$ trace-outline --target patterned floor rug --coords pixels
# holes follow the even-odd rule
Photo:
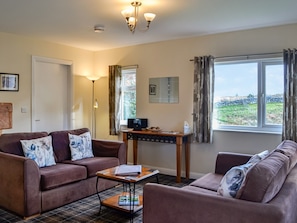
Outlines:
[[[131,222],[130,216],[122,213],[122,212],[110,209],[111,208],[102,207],[99,214],[99,200],[96,194],[91,196],[80,200],[56,209],[41,214],[40,216],[24,221],[19,217],[11,213],[4,210],[0,209],[0,223],[59,223],[69,222],[74,223],[127,223]],[[159,183],[176,187],[181,187],[193,181],[191,180],[182,179],[181,183],[175,183],[175,177],[161,174],[159,174]],[[103,199],[116,194],[122,191],[122,187],[120,186],[104,191],[100,193],[101,198]],[[136,193],[141,193],[143,187],[145,183],[150,182],[155,182],[155,179],[149,178],[136,185]],[[142,211],[139,211],[134,215],[133,222],[136,223],[142,223]]]

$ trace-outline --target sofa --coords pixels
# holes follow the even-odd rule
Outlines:
[[[296,164],[297,160],[297,143],[286,139],[279,145],[265,156],[252,164],[250,162],[255,156],[244,154],[222,152],[218,153],[216,160],[214,173],[209,173],[194,181],[188,185],[180,188],[152,183],[149,183],[144,186],[143,202],[143,223],[161,223],[165,222],[186,223],[251,223],[259,222],[264,223],[297,223],[297,168]],[[229,193],[221,193],[224,188],[231,191]],[[229,186],[225,187],[224,182],[229,182]],[[238,173],[231,177],[230,173]],[[239,183],[238,179],[243,179]]]
[[[56,131],[50,133],[44,132],[8,133],[0,135],[0,208],[10,211],[26,219],[47,211],[64,205],[91,195],[96,194],[96,172],[104,169],[127,163],[126,153],[127,155],[126,146],[122,141],[114,141],[91,139],[85,142],[82,136],[86,136],[90,137],[89,129],[85,128],[72,130]],[[40,167],[38,162],[31,157],[27,157],[27,152],[23,146],[29,143],[32,150],[37,151],[36,146],[40,141],[43,143],[40,139],[47,139],[51,143],[52,149],[45,150],[49,154],[53,153],[50,159],[52,163],[46,166]],[[73,150],[75,144],[71,145],[70,136],[76,139],[80,147],[81,144],[90,146],[90,150],[93,154],[80,159],[73,159],[74,155]],[[101,191],[113,187],[117,183],[107,180],[99,179],[97,191]],[[37,142],[33,147],[32,140]],[[39,161],[43,162],[43,156]]]

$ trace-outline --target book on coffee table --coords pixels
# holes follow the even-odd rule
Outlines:
[[[126,206],[130,205],[130,195],[128,194],[126,195],[120,195],[118,199],[118,204],[121,206]],[[133,205],[132,201],[133,202],[134,201],[134,205],[138,205],[140,204],[139,197],[138,195],[135,195],[133,199],[132,197],[132,200],[131,205]]]
[[[142,166],[140,165],[127,165],[123,164],[125,165],[121,165],[117,167],[115,171],[115,175],[127,176],[136,175],[140,174],[142,171]]]

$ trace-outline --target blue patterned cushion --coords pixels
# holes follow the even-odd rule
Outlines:
[[[52,142],[52,138],[51,136],[47,136],[45,137],[29,140],[20,140],[25,157],[27,157],[35,161],[39,167],[51,166],[56,164],[53,152]]]
[[[221,181],[217,193],[225,197],[230,197],[235,198],[238,191],[241,187],[246,177],[248,171],[256,164],[260,161],[262,160],[269,155],[269,152],[270,151],[266,150],[258,154],[253,155],[246,164],[245,164],[231,168],[224,176]]]
[[[85,158],[94,157],[92,149],[92,143],[91,136],[90,132],[87,132],[80,135],[75,135],[68,133],[69,137],[70,144],[69,144],[71,152],[71,157],[72,161],[79,160]]]

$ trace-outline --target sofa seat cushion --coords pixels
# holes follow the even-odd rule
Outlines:
[[[68,164],[72,164],[83,166],[87,169],[87,176],[90,177],[96,176],[96,172],[99,171],[113,167],[117,166],[121,163],[119,163],[119,159],[115,157],[95,157],[91,158],[87,158],[79,160],[74,161],[68,160],[62,162]]]
[[[67,184],[78,181],[83,180],[87,178],[87,170],[84,166],[65,164],[58,163],[54,166],[52,166],[41,168],[40,167],[41,183],[41,189],[42,191],[47,190]]]
[[[188,185],[181,188],[183,190],[187,190],[201,194],[211,195],[215,196],[219,196],[218,195],[216,191],[203,188],[194,186],[193,186]]]
[[[209,174],[206,174],[200,178],[191,183],[190,186],[195,187],[203,188],[208,190],[215,191],[215,193],[218,189],[221,181],[223,177],[223,175],[219,174],[211,173],[207,173]]]

